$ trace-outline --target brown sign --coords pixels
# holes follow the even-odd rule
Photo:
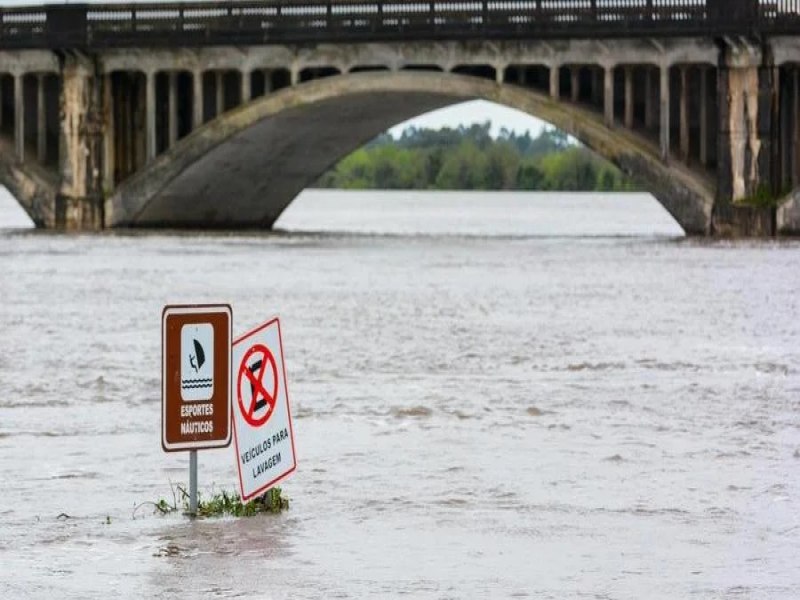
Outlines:
[[[191,306],[165,306],[162,315],[162,445],[164,451],[175,451],[227,447],[231,441],[231,380],[232,311],[229,305],[196,305]]]

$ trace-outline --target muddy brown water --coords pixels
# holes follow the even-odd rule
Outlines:
[[[286,598],[740,598],[797,600],[800,589],[800,243],[708,242],[680,239],[677,227],[653,200],[643,196],[442,195],[308,192],[278,223],[292,232],[275,235],[134,233],[64,236],[18,230],[25,222],[6,197],[0,202],[0,308],[0,598],[211,597]],[[160,446],[160,313],[165,303],[218,301],[233,304],[235,335],[277,313],[281,316],[297,443],[298,471],[284,486],[292,507],[281,516],[191,521],[178,515],[158,516],[139,503],[171,497],[170,484],[186,484],[188,456],[163,453]],[[200,492],[236,489],[235,459],[231,449],[200,453]]]

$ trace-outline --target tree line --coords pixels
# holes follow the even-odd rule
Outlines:
[[[521,135],[503,128],[495,138],[491,134],[491,121],[466,127],[434,129],[409,127],[396,138],[387,132],[346,157],[319,179],[317,187],[348,189],[495,190],[576,191],[623,191],[636,189],[633,183],[612,165],[571,141],[564,132],[548,127],[534,137],[528,131]]]

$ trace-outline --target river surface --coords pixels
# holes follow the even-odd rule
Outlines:
[[[94,235],[51,234],[17,229],[27,223],[5,195],[0,201],[0,598],[361,598],[742,599],[797,600],[800,596],[800,244],[791,242],[711,242],[682,239],[675,222],[648,196],[442,194],[308,192],[280,219],[278,235],[144,232]],[[172,498],[171,484],[186,484],[188,455],[163,453],[160,444],[160,317],[165,303],[231,302],[236,335],[276,314],[281,316],[299,468],[283,487],[292,508],[279,516],[190,520],[177,514],[157,515],[143,502]],[[237,489],[233,448],[200,453],[200,492]]]

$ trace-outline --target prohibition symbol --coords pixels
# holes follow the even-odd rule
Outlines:
[[[267,347],[261,344],[255,344],[247,351],[242,359],[238,375],[237,390],[237,397],[240,410],[243,417],[247,423],[254,427],[260,427],[268,420],[274,409],[278,394],[278,373],[275,358]],[[264,381],[267,371],[271,371],[271,392],[266,389]],[[243,392],[242,388],[245,380],[249,381],[249,398],[243,398]],[[263,413],[259,412],[266,407]]]

